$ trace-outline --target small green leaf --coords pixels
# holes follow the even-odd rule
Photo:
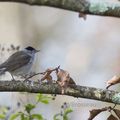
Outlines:
[[[33,114],[31,115],[32,119],[40,120],[44,120],[43,119],[42,115],[38,114]]]
[[[5,115],[4,114],[0,114],[0,119],[5,119]]]
[[[20,113],[22,114],[20,116],[21,120],[27,120],[25,117],[24,113]]]
[[[68,114],[72,112],[73,112],[73,110],[69,108],[67,108],[64,112],[63,116],[63,120],[68,120]]]
[[[22,115],[20,120],[30,120],[29,117],[24,117],[26,116],[23,117]]]
[[[67,108],[64,113],[65,114],[67,115],[68,114],[74,111],[70,108]]]
[[[63,120],[69,120],[68,117],[69,116],[64,115],[63,118]]]
[[[14,120],[21,115],[19,114],[21,113],[15,113],[17,114],[13,114],[10,116],[10,120]]]
[[[46,99],[42,99],[41,102],[45,104],[49,104],[49,101]]]
[[[7,107],[3,107],[2,109],[2,113],[5,114],[8,112],[8,108]]]
[[[25,110],[28,112],[26,113],[30,113],[33,108],[34,110],[35,106],[34,104],[28,104],[26,105],[25,106]]]
[[[38,95],[37,93],[36,100],[39,101],[42,97],[43,95],[39,93]]]
[[[57,117],[60,117],[60,114],[55,114],[53,118],[53,120],[61,120]]]
[[[40,94],[37,94],[36,98],[37,102],[42,102],[40,103],[48,104],[50,102],[48,101],[52,99],[53,98],[47,95],[45,95],[38,93]]]

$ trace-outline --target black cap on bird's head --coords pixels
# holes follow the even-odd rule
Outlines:
[[[35,51],[35,53],[40,51],[41,50],[36,50],[36,49],[30,46],[29,46],[24,49],[31,51]]]

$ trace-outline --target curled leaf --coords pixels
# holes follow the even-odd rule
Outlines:
[[[52,83],[52,76],[50,74],[52,73],[52,69],[48,68],[50,69],[48,69],[44,72],[43,73],[44,76],[41,78],[41,81],[47,80],[48,83]]]
[[[111,114],[107,119],[108,120],[118,120],[116,117]]]
[[[116,109],[113,109],[113,110],[120,120],[120,110]]]
[[[90,116],[89,116],[88,120],[93,120],[93,118],[94,118],[99,114],[104,111],[106,111],[110,108],[106,107],[105,108],[97,109],[93,109],[88,112],[90,112]]]
[[[57,67],[53,69],[54,68],[49,68],[44,72],[40,74],[43,74],[43,78],[42,76],[41,81],[47,80],[48,83],[53,83],[53,80],[51,74],[53,71],[57,71],[58,70],[60,66]]]
[[[120,83],[120,77],[118,76],[114,76],[109,80],[107,81],[107,85],[106,89],[108,89],[110,86]]]
[[[66,71],[62,69],[58,69],[60,70],[56,72],[57,78],[57,83],[61,86],[62,90],[62,94],[64,94],[65,90],[69,85],[74,84],[75,84],[75,83],[72,78],[71,78],[69,73]]]

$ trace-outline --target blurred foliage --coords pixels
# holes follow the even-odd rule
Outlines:
[[[7,112],[8,112],[9,108],[7,107],[1,107],[0,110],[0,120],[5,120]]]
[[[38,104],[41,103],[45,104],[49,104],[50,100],[54,100],[52,98],[52,96],[44,95],[39,93],[39,94],[36,95],[36,100],[35,104],[33,104],[29,103],[24,106],[24,110],[23,111],[19,111],[15,113],[11,114],[9,120],[19,120],[17,119],[22,120],[46,120],[43,116],[43,115],[39,113],[35,113],[31,112],[36,108],[37,108]],[[61,107],[61,109],[60,113],[54,115],[53,119],[56,120],[69,120],[69,116],[68,118],[69,112],[70,114],[73,110],[66,104],[68,103],[64,103]],[[8,110],[7,108],[3,108],[5,109],[1,109],[0,120],[5,120]]]
[[[16,46],[12,44],[11,43],[10,47],[5,47],[5,46],[0,44],[0,50],[1,52],[5,51],[9,52],[10,51],[19,51],[20,50],[20,46],[18,46],[20,45]]]
[[[6,45],[0,44],[0,54],[1,60],[0,58],[0,63],[4,61],[3,60],[7,57],[5,56],[9,56],[11,54],[20,50],[20,45],[17,46],[12,44],[8,46]]]
[[[61,111],[58,113],[54,115],[53,119],[56,120],[69,120],[69,116],[68,115],[72,112],[74,111],[69,107],[71,106],[68,106],[66,102],[61,106]]]
[[[46,95],[40,94],[41,93],[37,94],[36,99],[36,103],[35,104],[31,104],[29,103],[24,106],[24,111],[23,112],[21,111],[11,115],[10,118],[10,120],[17,120],[17,118],[20,118],[20,120],[44,120],[43,116],[40,114],[34,113],[36,114],[31,113],[32,111],[33,110],[37,107],[38,103],[48,104],[49,102],[49,101],[53,98]]]
[[[48,104],[51,99],[52,101],[52,97],[47,95],[39,94],[37,94],[36,98],[37,102],[42,102],[40,103]]]

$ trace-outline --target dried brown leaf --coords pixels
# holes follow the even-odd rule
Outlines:
[[[16,49],[18,52],[20,48],[20,46],[17,46]]]
[[[12,43],[11,45],[11,49],[14,50],[15,50],[15,47]]]
[[[107,119],[108,120],[118,120],[116,117],[111,114]]]
[[[120,83],[120,77],[116,76],[114,76],[109,80],[107,82],[107,88],[106,86],[107,90],[110,86]]]
[[[83,13],[79,13],[79,17],[81,18],[82,17],[85,21],[87,19],[87,15]]]
[[[9,52],[10,50],[8,47],[7,51]]]
[[[75,85],[76,84],[72,78],[70,76],[69,84],[74,84]]]
[[[48,83],[53,83],[53,80],[51,75],[48,75],[46,78],[46,79]]]
[[[53,83],[53,81],[51,73],[54,71],[59,71],[57,70],[61,67],[59,66],[55,68],[49,68],[44,72],[40,74],[44,75],[41,79],[41,81],[47,80],[48,83]]]
[[[70,74],[66,71],[62,69],[58,69],[60,70],[56,72],[57,78],[57,83],[61,86],[62,90],[62,94],[64,94],[65,89],[71,84],[75,84],[75,82],[73,80],[70,76]]]
[[[116,109],[113,109],[113,110],[120,120],[120,110]]]
[[[62,69],[58,69],[60,70],[56,73],[57,75],[57,81],[63,82],[67,82],[69,84],[75,84],[74,80],[70,77],[70,74],[66,71]]]
[[[4,49],[6,48],[2,47],[2,51],[6,50]]]
[[[105,108],[97,109],[93,109],[88,112],[90,112],[90,116],[89,116],[88,120],[93,120],[93,118],[94,118],[99,114],[104,111],[106,111],[110,108],[106,107]]]
[[[52,76],[50,74],[52,73],[53,69],[49,69],[51,68],[48,69],[44,72],[43,73],[44,76],[41,78],[41,81],[47,80],[48,83],[52,83]]]

